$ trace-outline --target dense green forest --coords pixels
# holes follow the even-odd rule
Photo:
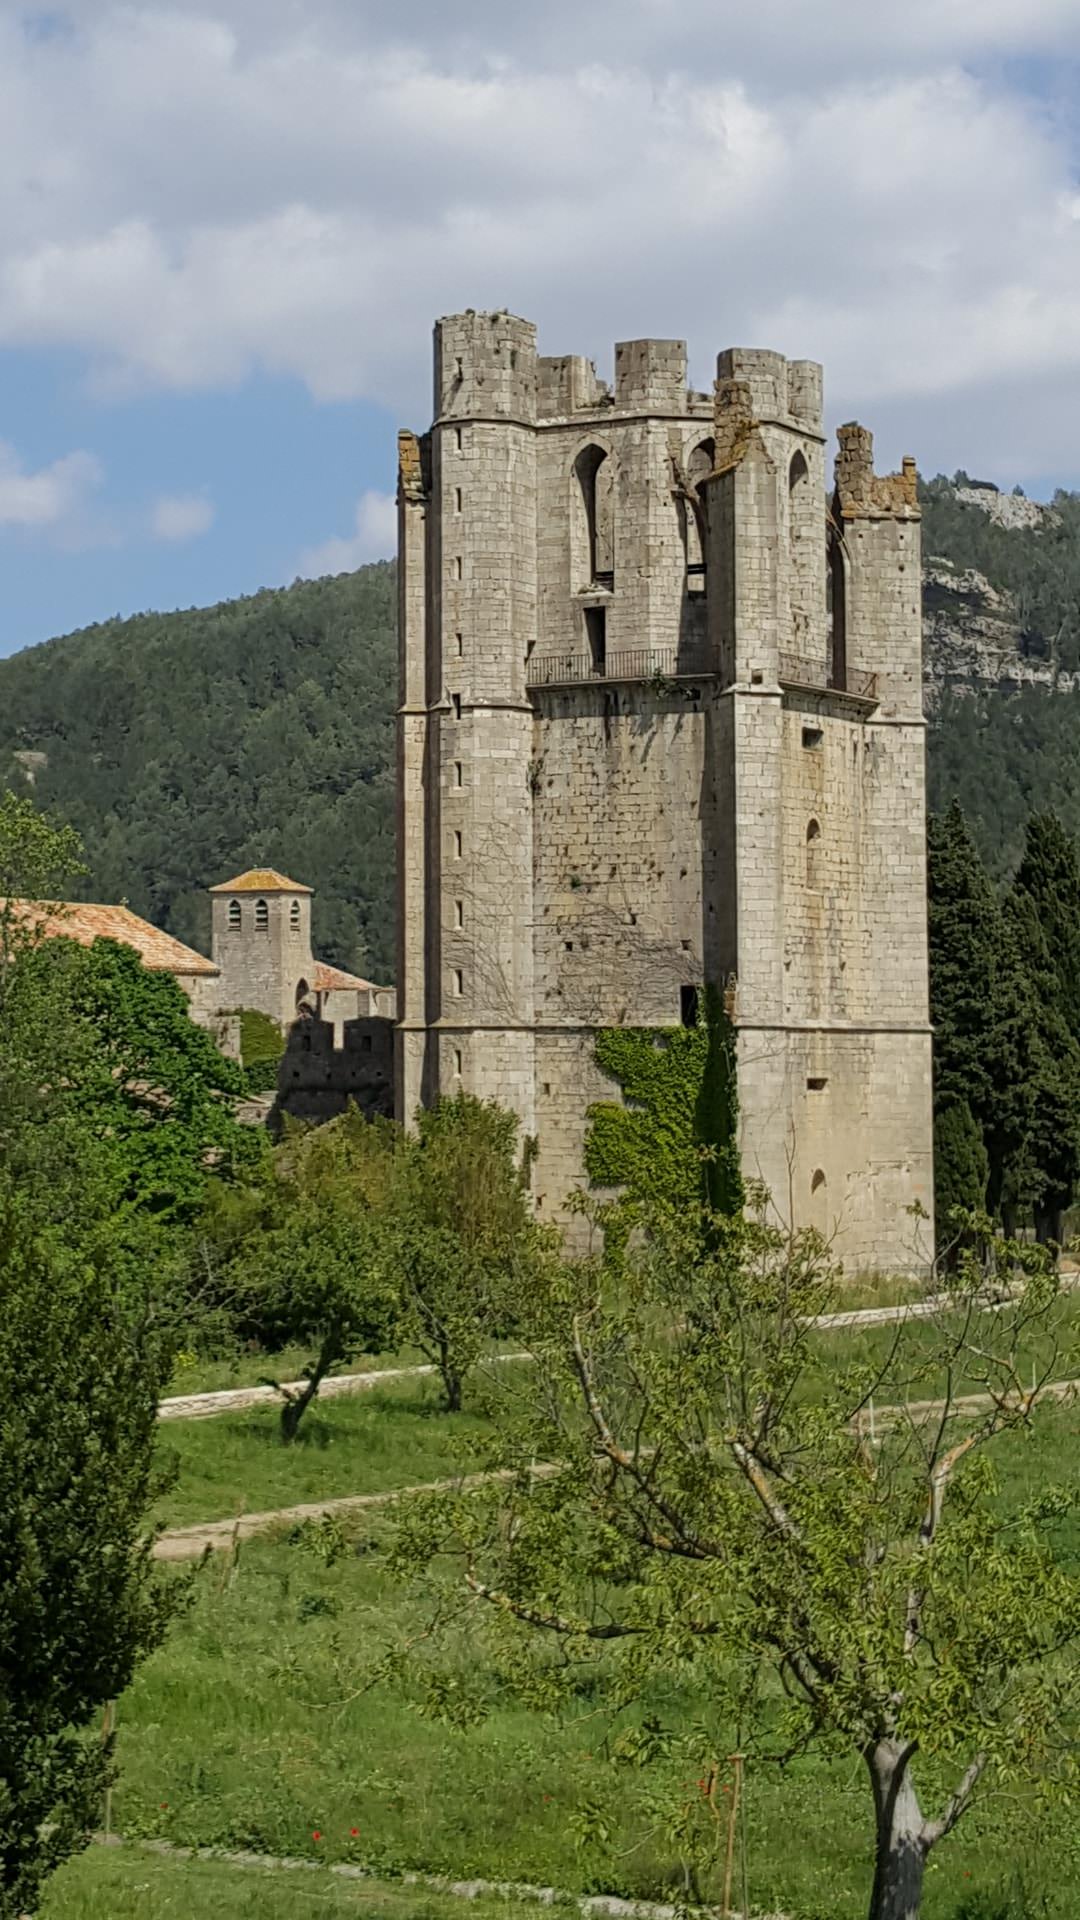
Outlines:
[[[393,961],[393,710],[396,675],[396,586],[393,566],[380,562],[354,574],[308,582],[208,608],[111,620],[0,661],[0,777],[25,792],[26,768],[13,754],[45,755],[45,764],[31,761],[34,799],[77,827],[89,867],[83,897],[120,901],[205,952],[209,950],[209,904],[203,889],[250,865],[272,865],[315,888],[314,941],[320,958],[385,979]]]
[[[322,958],[384,978],[392,971],[393,879],[392,719],[396,673],[394,568],[381,562],[345,576],[294,585],[214,607],[110,620],[0,661],[0,778],[23,792],[31,772],[35,800],[72,822],[86,845],[86,897],[120,901],[205,951],[210,937],[205,887],[250,864],[272,864],[315,887],[315,942]],[[1029,688],[1011,693],[949,689],[932,702],[929,791],[936,810],[959,798],[992,874],[1008,876],[1019,859],[1031,811],[1053,807],[1071,832],[1080,834],[1080,692]],[[1080,494],[1057,494],[1053,514],[1034,528],[1006,529],[956,497],[953,483],[941,478],[923,484],[925,552],[977,570],[1008,598],[1020,653],[1074,673],[1080,666]]]

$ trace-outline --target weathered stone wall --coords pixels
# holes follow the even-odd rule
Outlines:
[[[535,1204],[550,1218],[581,1179],[587,1105],[615,1092],[594,1064],[594,1030],[603,1025],[672,1026],[692,1015],[695,986],[736,980],[744,1159],[769,1184],[780,1214],[830,1231],[849,1266],[917,1266],[907,1208],[930,1197],[929,1040],[927,1010],[918,514],[910,464],[897,476],[874,475],[869,435],[845,428],[831,518],[827,514],[820,368],[751,349],[720,355],[714,396],[688,392],[682,343],[638,340],[617,346],[613,391],[582,357],[536,360],[533,328],[507,315],[464,314],[436,328],[436,417],[429,440],[401,437],[402,655],[400,798],[398,1113],[459,1087],[503,1101],[538,1135]]]
[[[296,1016],[298,984],[311,978],[314,961],[311,950],[311,894],[270,892],[263,897],[244,891],[234,896],[215,893],[212,897],[212,957],[220,970],[217,1004],[224,1008],[250,1008],[263,1012],[284,1031]],[[234,899],[240,908],[240,925],[230,925],[230,908]],[[259,926],[257,912],[260,897],[266,902],[266,926]]]
[[[275,1112],[299,1119],[323,1121],[345,1111],[351,1102],[368,1115],[393,1113],[394,1026],[391,1020],[378,1018],[355,1019],[345,1022],[341,1044],[336,1046],[334,1024],[306,1016],[292,1023],[279,1067]]]

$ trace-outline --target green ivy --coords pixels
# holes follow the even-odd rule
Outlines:
[[[278,1066],[286,1045],[276,1022],[259,1010],[244,1007],[240,1012],[240,1035],[241,1057],[248,1090],[253,1093],[273,1090],[277,1086]]]
[[[622,1088],[623,1104],[600,1102],[589,1107],[584,1159],[589,1181],[595,1187],[621,1188],[628,1196],[677,1206],[698,1203],[704,1197],[715,1212],[731,1215],[743,1205],[743,1191],[738,1152],[738,1112],[734,1029],[718,992],[708,988],[702,997],[702,1012],[695,1027],[663,1029],[623,1028],[601,1030],[596,1037],[595,1056],[600,1067]]]

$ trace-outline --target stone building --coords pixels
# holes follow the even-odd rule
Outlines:
[[[400,435],[399,946],[396,1111],[463,1089],[510,1105],[539,1144],[533,1179],[536,1207],[550,1216],[580,1180],[588,1105],[616,1092],[594,1063],[594,1031],[618,1024],[661,1029],[694,1019],[703,982],[733,987],[745,1169],[765,1182],[781,1218],[825,1229],[850,1270],[924,1267],[930,1232],[908,1209],[931,1206],[931,1076],[927,981],[919,520],[914,463],[895,476],[874,475],[870,434],[843,427],[834,483],[826,482],[820,367],[754,349],[721,353],[713,393],[689,391],[683,343],[645,339],[616,346],[613,390],[584,358],[537,358],[534,326],[509,314],[464,312],[435,327],[435,421],[426,435]]]
[[[381,986],[315,959],[311,945],[311,888],[266,867],[247,871],[209,889],[212,905],[212,956],[218,975],[219,1005],[259,1010],[272,1019],[282,1032],[287,1032],[302,1009],[330,1025],[338,1035],[345,1022],[360,1018],[395,1019],[395,990]]]

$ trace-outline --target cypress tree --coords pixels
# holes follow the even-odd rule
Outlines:
[[[1015,898],[1028,900],[1041,929],[1046,953],[1039,958],[1043,974],[1042,987],[1049,990],[1074,1039],[1080,1042],[1080,864],[1075,843],[1053,811],[1034,813],[1027,823],[1024,852],[1011,890]]]

